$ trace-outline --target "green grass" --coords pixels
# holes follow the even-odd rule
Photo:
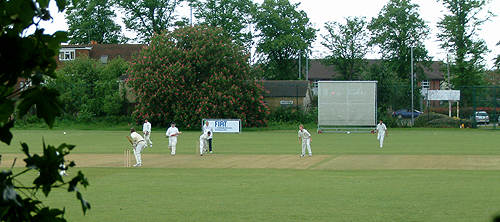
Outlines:
[[[53,206],[66,207],[68,219],[72,221],[468,221],[487,221],[500,210],[500,199],[497,195],[500,191],[500,177],[498,172],[484,171],[335,171],[222,169],[134,169],[90,168],[84,170],[90,178],[91,185],[85,193],[85,197],[92,202],[92,209],[87,216],[83,216],[77,201],[66,192],[55,192],[48,203]]]
[[[194,169],[146,168],[80,168],[89,178],[90,186],[83,194],[91,203],[92,207],[87,216],[83,216],[79,204],[74,195],[61,190],[51,194],[46,204],[53,207],[66,207],[67,218],[71,221],[490,221],[493,215],[500,212],[500,175],[498,171],[464,170],[354,170],[350,171],[275,169]],[[437,155],[500,155],[500,131],[464,129],[390,129],[384,149],[379,149],[375,134],[313,134],[312,148],[314,153],[332,155],[352,154],[356,155],[371,154],[389,155],[398,154],[418,155],[422,154]],[[91,153],[100,154],[109,153],[122,154],[123,148],[128,146],[125,137],[128,131],[84,130],[68,130],[65,136],[62,130],[14,130],[13,146],[0,145],[1,153],[19,153],[21,137],[36,152],[40,151],[42,136],[48,144],[58,144],[65,142],[78,145],[74,153]],[[216,154],[298,154],[300,149],[295,129],[274,131],[252,131],[239,134],[216,134],[214,140]],[[189,131],[179,137],[178,154],[193,154],[200,132]],[[164,131],[154,131],[152,137],[155,146],[145,153],[167,154],[167,140],[164,136]],[[26,185],[35,172],[21,179]],[[73,169],[71,175],[77,174]]]
[[[375,135],[367,134],[312,134],[312,148],[314,154],[438,154],[461,155],[467,154],[472,155],[500,155],[500,131],[465,129],[390,129],[385,140],[385,145],[383,150],[378,149],[378,142]],[[65,136],[62,130],[15,130],[12,146],[6,148],[5,144],[0,144],[0,148],[3,153],[13,153],[20,152],[19,142],[23,141],[28,143],[33,151],[40,152],[43,137],[47,144],[57,145],[64,142],[78,145],[73,153],[122,153],[124,148],[130,146],[124,136],[129,135],[128,131],[68,130]],[[300,150],[297,137],[297,130],[281,130],[279,131],[258,131],[244,132],[240,134],[215,134],[214,141],[215,151],[220,154],[297,154]],[[200,132],[188,131],[179,137],[177,150],[179,154],[193,154],[196,149]],[[164,131],[153,131],[152,138],[154,145],[153,149],[147,150],[146,153],[167,153],[168,140],[165,136]]]

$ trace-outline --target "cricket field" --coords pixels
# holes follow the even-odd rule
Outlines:
[[[500,131],[464,129],[389,129],[384,148],[380,149],[375,134],[312,134],[312,145],[313,156],[299,158],[300,148],[296,130],[266,131],[252,131],[239,134],[214,134],[215,153],[203,156],[197,154],[199,132],[185,132],[178,138],[177,156],[170,156],[164,131],[152,131],[153,147],[144,151],[143,168],[124,168],[124,150],[131,148],[126,139],[128,131],[80,130],[47,130],[15,130],[12,146],[0,145],[2,157],[1,168],[6,169],[17,159],[14,171],[22,169],[23,163],[19,142],[27,142],[32,152],[40,152],[43,138],[47,144],[58,145],[63,142],[78,145],[68,159],[76,161],[77,167],[70,170],[68,179],[81,169],[89,179],[90,185],[83,193],[85,198],[92,204],[92,209],[84,216],[74,194],[61,190],[55,190],[46,200],[40,193],[40,198],[53,207],[65,207],[68,221],[418,221],[492,221],[492,217],[500,213]],[[34,172],[23,177],[21,182],[28,183],[35,176]]]

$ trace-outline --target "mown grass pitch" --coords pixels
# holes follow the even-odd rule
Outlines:
[[[215,155],[203,157],[194,155],[199,132],[185,132],[179,140],[178,156],[170,157],[166,148],[167,140],[163,137],[164,132],[153,132],[153,149],[145,150],[144,168],[128,168],[99,165],[99,158],[105,159],[122,158],[123,150],[127,146],[126,131],[68,131],[65,137],[61,131],[39,131],[35,130],[15,131],[14,145],[9,147],[1,145],[0,150],[7,157],[19,154],[18,137],[29,143],[33,151],[40,151],[42,134],[48,144],[58,144],[62,142],[77,144],[75,155],[89,178],[91,185],[84,193],[86,198],[93,204],[88,216],[83,216],[75,197],[61,190],[53,193],[47,203],[54,206],[65,207],[69,221],[490,221],[493,215],[500,212],[500,131],[444,129],[390,129],[384,149],[379,149],[375,136],[367,134],[314,134],[312,145],[314,156],[310,158],[298,158],[299,148],[296,131],[277,131],[245,132],[233,135],[215,134]],[[5,168],[7,164],[2,162],[1,168]]]

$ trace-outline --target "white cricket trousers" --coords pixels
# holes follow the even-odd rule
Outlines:
[[[141,154],[141,153],[145,147],[146,145],[147,144],[143,141],[142,141],[138,143],[134,149],[134,153],[136,160],[136,164],[141,165],[142,165]]]
[[[385,135],[385,132],[381,132],[383,133],[378,133],[377,139],[378,139],[380,144],[380,148],[384,147],[383,146],[383,143]]]
[[[169,137],[169,146],[171,149],[171,155],[175,155],[176,153],[176,152],[177,136],[173,136]]]
[[[152,142],[150,138],[151,133],[146,134],[145,132],[144,134],[144,138],[146,143],[146,147],[148,146],[152,146],[153,143]]]
[[[206,148],[208,141],[204,139],[200,139],[200,148],[199,146],[200,151],[200,155],[204,153],[204,151]]]
[[[305,153],[306,147],[310,156],[311,154],[312,156],[312,153],[310,145],[310,138],[306,139],[303,139],[302,142],[302,155],[305,155]]]

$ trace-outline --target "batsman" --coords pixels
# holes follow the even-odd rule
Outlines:
[[[131,128],[130,131],[131,132],[130,137],[127,137],[127,138],[132,145],[133,147],[134,155],[136,160],[136,164],[132,166],[137,167],[138,167],[142,166],[141,153],[146,146],[146,145],[145,141],[141,135],[136,132],[134,128]]]

